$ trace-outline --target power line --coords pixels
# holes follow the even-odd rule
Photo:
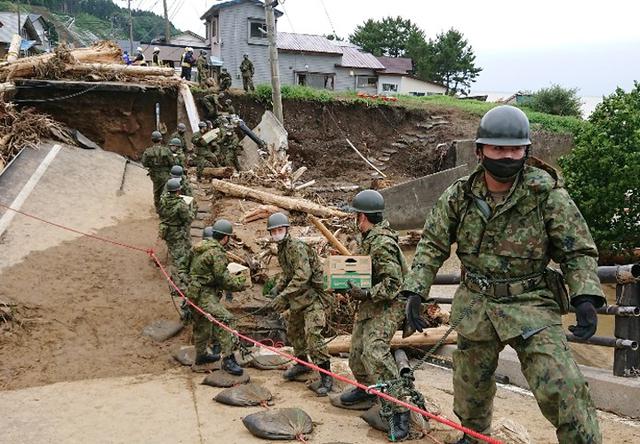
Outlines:
[[[323,8],[330,25],[332,31],[335,38],[337,39],[337,34],[331,18],[324,2],[324,0],[320,0],[320,2]]]

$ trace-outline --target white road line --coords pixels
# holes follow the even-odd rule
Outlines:
[[[61,145],[55,144],[50,151],[45,157],[16,197],[10,205],[12,209],[20,210],[22,206],[42,177],[62,147]],[[7,209],[5,213],[0,219],[0,237],[3,235],[17,213]]]

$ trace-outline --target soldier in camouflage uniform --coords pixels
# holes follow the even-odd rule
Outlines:
[[[219,321],[235,329],[235,323],[233,315],[223,306],[220,300],[223,292],[228,300],[232,297],[230,292],[242,290],[245,285],[244,275],[235,276],[230,274],[227,268],[228,262],[224,248],[232,234],[232,225],[228,220],[220,219],[210,228],[211,238],[206,238],[192,249],[192,255],[188,296],[192,301]],[[207,353],[207,346],[213,334],[219,341],[223,355],[222,369],[233,375],[243,375],[243,369],[237,364],[234,354],[239,342],[235,336],[216,325],[212,325],[210,321],[198,312],[194,310],[193,319],[193,334],[196,354],[194,370],[198,366],[217,361],[220,357],[213,354]]]
[[[195,161],[197,178],[201,180],[203,171],[205,167],[213,167],[218,166],[218,159],[214,152],[218,150],[215,141],[208,143],[203,139],[203,135],[208,132],[206,122],[202,121],[199,124],[199,131],[193,134],[192,141],[195,152]]]
[[[245,92],[254,92],[255,90],[254,83],[253,85],[254,68],[253,64],[249,58],[248,54],[245,53],[243,56],[243,60],[241,63],[239,68],[242,74],[243,88]]]
[[[172,138],[169,143],[169,147],[173,154],[174,158],[174,165],[186,166],[186,157],[183,148],[181,140],[178,138]]]
[[[219,90],[222,91],[226,91],[231,87],[232,83],[232,79],[226,68],[222,68],[219,77]]]
[[[186,287],[191,246],[190,227],[195,215],[195,207],[186,203],[184,199],[180,196],[181,190],[181,178],[172,178],[167,181],[166,188],[167,192],[162,195],[161,200],[159,213],[160,221],[159,235],[166,243],[173,265],[177,269],[179,280],[175,282],[182,288]]]
[[[171,140],[176,138],[180,139],[183,152],[187,153],[191,151],[190,147],[187,141],[186,134],[187,126],[183,123],[178,123],[176,130],[171,135],[168,140]]]
[[[182,166],[178,165],[174,165],[171,170],[170,174],[170,178],[176,178],[181,180],[181,194],[183,195],[193,197],[193,190],[189,181]],[[165,184],[164,192],[168,191]],[[195,205],[195,199],[192,203],[192,205]]]
[[[235,132],[235,125],[227,118],[221,118],[219,126],[221,133],[218,145],[219,147],[219,155],[222,166],[232,167],[239,171],[240,169],[238,158],[238,153],[240,149],[239,139]]]
[[[169,178],[171,167],[175,164],[173,154],[170,149],[162,144],[162,134],[155,130],[152,134],[153,145],[144,151],[141,161],[143,165],[148,170],[148,174],[151,178],[153,184],[154,204],[157,212],[159,211],[160,203],[160,198],[166,183]]]
[[[400,327],[404,317],[404,304],[396,297],[403,283],[403,276],[408,269],[403,253],[398,244],[398,233],[390,228],[388,221],[383,218],[384,200],[381,194],[374,190],[364,190],[356,195],[352,203],[352,211],[356,213],[356,222],[362,237],[358,254],[370,256],[372,265],[372,286],[369,290],[356,287],[349,281],[351,297],[359,303],[352,333],[351,347],[349,355],[349,365],[357,381],[365,385],[370,385],[400,378],[397,366],[390,349],[390,343],[393,336]],[[396,441],[406,438],[409,432],[409,411],[405,408],[394,404],[386,405],[393,413],[393,436],[390,430],[389,440]],[[375,395],[369,395],[358,387],[342,394],[340,399],[343,405],[351,405],[369,399],[375,399]]]
[[[275,310],[281,312],[290,309],[287,336],[294,346],[294,353],[298,359],[307,361],[309,355],[312,362],[322,369],[330,371],[330,358],[321,332],[326,327],[325,306],[328,302],[323,287],[321,264],[315,251],[301,240],[293,239],[288,233],[289,222],[287,216],[281,213],[275,213],[268,218],[267,228],[272,238],[278,245],[278,260],[282,270],[281,277],[271,291],[271,296],[275,298],[272,303]],[[283,377],[288,380],[292,380],[312,370],[308,367],[297,363],[284,372]],[[331,390],[333,382],[330,376],[320,372],[321,381],[315,392],[320,396],[326,396]]]
[[[452,323],[461,318],[457,326],[458,347],[454,354],[454,410],[464,426],[483,433],[490,433],[493,403],[496,387],[494,374],[498,363],[499,352],[508,344],[516,350],[525,376],[543,414],[556,428],[556,435],[561,444],[597,444],[602,442],[595,410],[587,385],[571,355],[561,323],[561,313],[567,313],[569,301],[558,273],[547,268],[551,259],[559,263],[570,291],[570,302],[576,309],[577,326],[569,327],[575,335],[585,339],[594,335],[597,324],[596,308],[605,303],[597,274],[597,250],[585,221],[554,170],[538,161],[543,168],[525,165],[530,145],[528,119],[522,111],[509,105],[493,108],[484,116],[478,129],[477,154],[481,163],[471,175],[455,182],[443,193],[427,218],[410,273],[406,276],[403,294],[407,298],[406,313],[408,322],[419,330],[425,325],[420,316],[420,299],[426,299],[437,271],[450,254],[451,243],[457,242],[457,254],[463,266],[463,280],[456,293],[452,308]],[[465,435],[458,443],[475,443],[474,439]]]

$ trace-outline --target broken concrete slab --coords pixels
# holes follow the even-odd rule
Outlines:
[[[162,342],[177,335],[182,330],[184,326],[182,322],[171,320],[158,320],[144,327],[142,334],[148,337],[157,342]]]
[[[271,111],[266,111],[263,115],[259,125],[252,130],[256,135],[266,143],[268,148],[274,151],[288,151],[288,134],[286,130]],[[244,137],[241,142],[242,150],[238,159],[241,170],[245,171],[253,168],[258,165],[261,159],[257,144],[250,137]]]
[[[74,130],[73,135],[74,140],[77,142],[79,147],[86,149],[101,149],[101,147],[97,144],[84,135],[78,130]]]

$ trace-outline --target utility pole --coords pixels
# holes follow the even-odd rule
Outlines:
[[[171,28],[169,19],[168,14],[167,0],[163,0],[164,13],[165,25],[165,43],[168,44],[170,43],[171,35]]]
[[[272,98],[274,116],[283,124],[284,124],[282,103],[279,72],[278,57],[276,41],[276,29],[274,9],[273,8],[278,5],[278,0],[265,0],[265,8],[267,31],[267,35],[269,47],[269,55],[271,70]]]
[[[133,25],[131,7],[131,0],[128,0],[128,4],[129,22],[129,35],[130,51],[130,55],[133,55],[134,48],[133,47]]]
[[[21,18],[20,5],[20,1],[18,0],[17,3],[17,15],[18,21],[17,28],[17,34],[21,37],[22,37],[21,30],[21,24],[20,26]]]

